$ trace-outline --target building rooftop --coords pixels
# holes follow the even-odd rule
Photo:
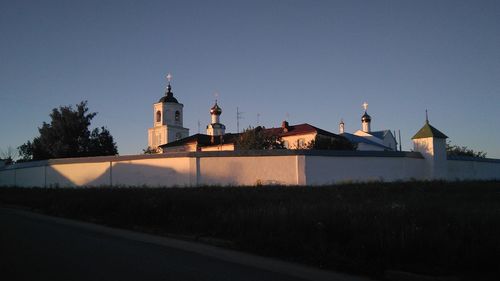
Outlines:
[[[429,123],[427,119],[425,125],[411,138],[414,139],[427,138],[431,137],[444,139],[448,138],[444,133],[440,132],[440,131],[429,124]]]
[[[363,137],[348,133],[342,133],[344,134],[340,134],[340,136],[344,137],[350,141],[354,143],[363,143],[371,145],[382,148],[386,150],[392,150],[392,149],[388,147],[378,143],[370,140],[364,137]]]

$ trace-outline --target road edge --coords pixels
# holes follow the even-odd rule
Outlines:
[[[180,240],[168,237],[160,236],[123,229],[116,228],[92,223],[65,218],[51,216],[34,212],[29,210],[17,208],[13,206],[0,205],[0,210],[11,212],[21,216],[48,221],[52,223],[60,224],[108,235],[127,239],[135,241],[163,246],[191,252],[229,262],[261,269],[307,280],[322,281],[365,281],[374,280],[367,277],[346,274],[323,270],[303,265],[251,254],[204,244],[195,242]]]

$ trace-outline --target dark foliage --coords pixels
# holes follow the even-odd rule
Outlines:
[[[40,135],[18,147],[19,153],[23,161],[32,160],[38,160],[54,158],[82,157],[91,156],[117,155],[117,148],[112,136],[109,131],[104,127],[96,128],[91,132],[89,128],[91,121],[98,113],[89,113],[86,100],[76,105],[76,110],[69,106],[62,106],[58,108],[54,108],[50,115],[51,119],[51,124],[44,122],[39,129]]]
[[[147,148],[143,149],[143,154],[155,154],[160,153],[160,150],[158,149],[152,148],[148,146]]]
[[[152,232],[215,238],[231,241],[234,248],[269,256],[273,256],[326,268],[363,273],[378,277],[387,269],[408,271],[428,275],[453,275],[465,280],[495,280],[500,274],[498,263],[500,258],[500,182],[423,182],[356,184],[336,186],[313,187],[244,187],[164,188],[92,188],[76,189],[0,188],[0,203],[24,205],[50,214],[88,220],[118,227],[146,229]]]
[[[270,131],[265,129],[264,127],[259,126],[255,128],[250,127],[243,132],[239,137],[236,143],[236,149],[245,150],[252,150],[275,149],[284,149],[284,144],[280,137],[274,134]]]
[[[449,142],[447,142],[446,147],[447,155],[452,156],[465,156],[474,157],[485,158],[486,156],[486,152],[480,151],[475,151],[465,146],[461,146],[453,145]]]
[[[308,149],[323,150],[356,150],[358,144],[354,144],[345,138],[340,136],[337,138],[328,138],[315,136],[317,137],[306,145],[307,150]]]

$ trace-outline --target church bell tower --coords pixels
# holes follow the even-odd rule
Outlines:
[[[173,76],[169,73],[167,76],[168,84],[165,94],[158,102],[153,105],[153,127],[148,129],[148,146],[150,149],[158,151],[159,146],[165,144],[187,137],[189,134],[189,129],[183,127],[183,104],[179,103],[177,99],[174,97],[170,83]]]

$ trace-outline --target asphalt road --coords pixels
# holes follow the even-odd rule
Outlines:
[[[36,218],[28,217],[14,211],[0,207],[0,280],[153,280],[296,280],[304,280],[289,276],[251,267],[233,263],[191,252],[127,239]]]

